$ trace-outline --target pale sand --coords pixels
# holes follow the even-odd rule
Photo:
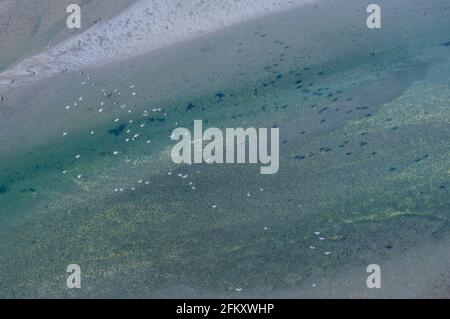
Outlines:
[[[85,30],[90,28],[101,21],[108,20],[122,11],[137,0],[116,0],[112,1],[104,0],[81,0],[76,2],[81,6],[83,14],[82,19],[82,30],[71,30],[66,27],[66,20],[68,15],[66,11],[67,6],[75,1],[67,0],[40,0],[36,1],[22,0],[1,0],[0,5],[0,72],[27,58],[29,58],[59,44],[63,41],[69,38],[79,36]]]
[[[28,81],[57,74],[67,70],[74,71],[126,59],[213,32],[247,20],[289,9],[319,0],[244,0],[234,1],[212,0],[208,1],[194,0],[181,2],[176,0],[164,1],[140,0],[110,20],[105,19],[87,30],[85,25],[83,33],[75,32],[74,36],[51,48],[23,61],[11,69],[0,74],[0,86],[4,87],[24,80]],[[17,46],[30,41],[29,33],[35,34],[33,22],[24,26],[16,19],[15,28],[10,28],[7,33],[9,42],[13,42],[11,51],[17,51]],[[53,6],[52,10],[60,9],[56,15],[59,26],[56,36],[69,33],[60,20],[64,17],[63,5]],[[55,17],[52,13],[47,24],[51,26],[55,25]],[[82,8],[82,13],[96,10],[87,6]],[[24,34],[24,38],[18,41],[15,33]],[[7,8],[7,14],[15,12],[15,7]],[[27,18],[27,12],[20,11]],[[101,16],[105,13],[100,11],[97,15]],[[39,25],[39,31],[46,28]],[[32,12],[31,17],[38,19]]]

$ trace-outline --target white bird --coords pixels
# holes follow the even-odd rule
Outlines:
[[[119,152],[118,151],[114,151],[113,154],[113,155],[117,155]]]
[[[79,159],[80,157],[80,155],[76,155],[75,158],[75,159]]]

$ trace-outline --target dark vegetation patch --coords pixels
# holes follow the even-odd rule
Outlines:
[[[113,135],[118,136],[123,132],[126,127],[126,125],[124,124],[121,125],[113,129],[110,129],[108,132],[108,133]]]
[[[0,194],[4,194],[8,192],[9,190],[7,186],[5,185],[0,185]]]

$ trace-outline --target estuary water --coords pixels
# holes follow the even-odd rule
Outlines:
[[[367,29],[367,0],[323,1],[249,21],[141,56],[8,88],[0,107],[0,296],[5,297],[347,297],[448,297],[450,273],[449,247],[450,179],[450,2],[442,0],[417,1],[405,0],[377,1],[382,8],[382,29]],[[276,175],[260,175],[259,164],[209,164],[175,165],[170,158],[171,132],[177,127],[191,128],[195,119],[202,120],[204,127],[280,128],[280,169]],[[66,289],[66,268],[68,264],[79,264],[82,270],[82,289]],[[382,269],[382,289],[366,288],[366,266],[377,263]]]

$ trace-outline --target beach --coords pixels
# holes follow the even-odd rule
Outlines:
[[[42,33],[46,35],[51,43],[52,37],[62,41],[52,47],[48,46],[45,51],[21,62],[13,68],[5,71],[0,79],[0,85],[4,86],[23,81],[33,81],[64,72],[81,70],[87,67],[97,66],[124,60],[205,35],[251,19],[294,8],[318,0],[281,0],[275,1],[267,0],[253,1],[245,0],[224,2],[220,0],[193,0],[182,3],[177,1],[122,0],[107,4],[105,0],[95,5],[90,1],[86,1],[87,6],[83,6],[83,12],[95,12],[94,17],[88,16],[87,23],[92,26],[86,31],[76,33],[71,37],[67,36],[68,30],[60,25],[59,30],[65,31],[65,35]],[[53,10],[59,14],[70,2],[43,1],[48,10]],[[10,12],[23,4],[6,2],[5,6]],[[107,18],[124,7],[121,12],[103,22],[100,17]],[[11,29],[11,33],[27,34],[26,30],[22,32]],[[33,17],[37,20],[44,19],[46,15],[36,17],[33,11]],[[34,6],[38,8],[43,5],[38,3]],[[32,34],[32,40],[39,35]],[[26,24],[30,29],[34,26]],[[17,22],[19,26],[24,25]]]
[[[71,35],[58,33],[50,49],[40,46],[20,55],[1,56],[0,92],[4,98],[0,105],[0,296],[10,298],[118,298],[448,298],[450,271],[449,246],[450,181],[449,142],[450,65],[449,4],[442,0],[422,2],[401,0],[378,1],[383,10],[383,27],[374,31],[366,27],[368,0],[325,0],[321,1],[264,2],[204,2],[200,10],[196,0],[174,10],[175,2],[154,9],[155,18],[145,18],[147,1],[122,1],[107,9],[108,15],[88,30]],[[193,120],[202,120],[204,127],[275,127],[280,129],[280,164],[277,174],[261,175],[257,164],[203,164],[181,165],[171,162],[171,132],[178,127],[193,128]],[[83,272],[82,289],[66,289],[66,268],[68,264],[79,264]],[[382,289],[368,289],[366,267],[374,263],[382,268]],[[53,54],[80,41],[88,43],[90,38],[108,37],[104,45],[82,45],[72,53]],[[121,24],[129,16],[143,25],[125,39],[129,30]],[[114,24],[122,33],[109,34]],[[37,71],[33,77],[26,72],[30,67]],[[168,30],[161,29],[168,20]]]

